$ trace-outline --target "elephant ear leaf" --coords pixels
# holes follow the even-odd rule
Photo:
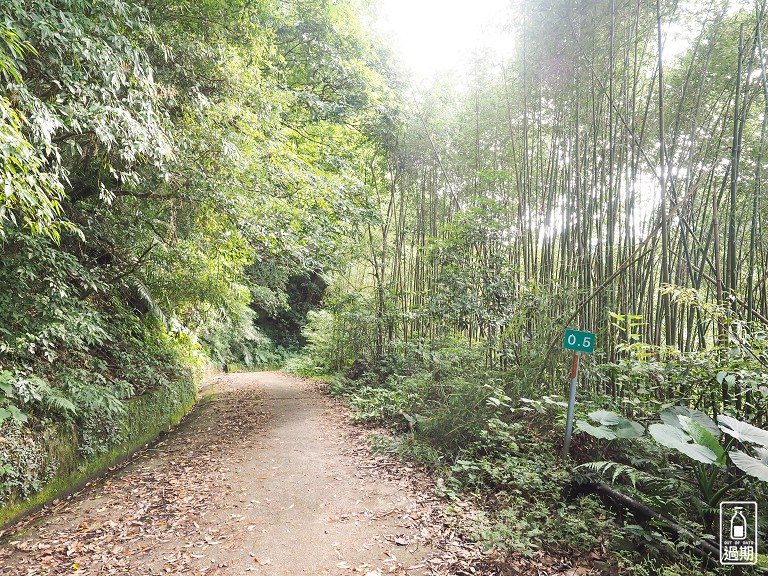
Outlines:
[[[589,417],[596,422],[602,425],[608,426],[612,426],[617,424],[623,419],[619,415],[613,412],[604,410],[598,410],[588,413]]]
[[[649,427],[649,432],[658,443],[668,448],[674,449],[699,462],[707,464],[713,464],[717,463],[718,459],[717,455],[709,448],[692,442],[692,437],[683,430],[679,428],[665,424],[654,424]]]
[[[684,431],[689,434],[695,443],[711,450],[716,455],[717,459],[715,463],[719,466],[724,466],[726,458],[726,453],[713,434],[696,420],[690,417],[678,415],[678,419]]]
[[[725,415],[718,415],[717,419],[722,431],[736,439],[742,441],[760,444],[765,447],[768,447],[768,431],[763,430],[747,423]]]
[[[664,423],[677,428],[681,427],[678,417],[683,416],[693,419],[710,432],[717,439],[721,433],[717,425],[708,415],[701,411],[682,406],[673,406],[662,411],[660,415],[661,419]]]
[[[732,462],[740,469],[747,474],[766,482],[768,482],[768,450],[757,448],[758,459],[738,450],[733,450],[728,453]]]
[[[580,430],[598,439],[615,440],[617,436],[615,432],[606,426],[597,427],[583,420],[577,420],[574,425]]]
[[[622,419],[613,429],[618,438],[631,439],[643,437],[644,432],[644,427],[639,423],[626,419]]]

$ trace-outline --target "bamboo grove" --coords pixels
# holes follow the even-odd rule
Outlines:
[[[380,208],[374,222],[360,228],[356,256],[331,287],[328,298],[339,343],[332,354],[338,365],[355,358],[417,357],[425,363],[446,360],[445,350],[453,350],[452,361],[506,374],[509,382],[523,377],[540,393],[562,392],[566,362],[560,349],[564,327],[596,331],[600,350],[589,367],[591,391],[618,400],[684,401],[716,411],[731,409],[763,419],[768,315],[768,246],[765,184],[768,90],[764,39],[766,3],[589,0],[577,2],[521,2],[510,9],[516,57],[503,59],[490,53],[476,53],[469,74],[440,80],[412,101],[410,123],[389,137],[382,151],[370,157],[365,179]],[[459,349],[476,351],[463,357]]]

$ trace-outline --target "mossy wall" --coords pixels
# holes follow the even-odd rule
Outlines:
[[[189,372],[183,378],[125,402],[125,410],[118,414],[91,414],[80,422],[36,421],[34,429],[7,419],[0,424],[0,527],[27,513],[43,503],[70,491],[94,475],[113,465],[180,421],[196,402],[199,379]]]
[[[123,439],[122,446],[124,450],[129,451],[142,445],[170,427],[176,425],[191,408],[195,403],[197,396],[197,388],[196,381],[191,377],[184,381],[178,382],[172,386],[167,386],[151,393],[145,394],[132,400],[128,405],[123,424]]]

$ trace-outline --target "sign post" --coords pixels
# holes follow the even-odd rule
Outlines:
[[[563,451],[563,458],[567,458],[571,439],[574,415],[576,390],[580,357],[582,352],[590,353],[594,352],[595,337],[595,333],[567,329],[564,336],[563,345],[566,349],[574,350],[571,369],[571,381],[566,426],[566,430]]]

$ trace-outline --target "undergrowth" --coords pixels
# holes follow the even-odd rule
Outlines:
[[[689,511],[690,487],[683,481],[673,479],[642,495],[641,484],[652,484],[651,474],[642,475],[644,463],[655,461],[669,469],[674,469],[659,447],[643,439],[640,450],[622,440],[607,444],[577,431],[571,446],[572,460],[561,459],[565,422],[565,403],[559,397],[526,398],[519,382],[514,383],[515,400],[506,393],[508,374],[485,372],[461,376],[449,371],[396,374],[367,370],[357,374],[354,379],[338,374],[330,378],[330,393],[347,399],[357,423],[388,429],[391,434],[374,436],[374,450],[412,461],[432,471],[437,477],[438,492],[450,502],[470,501],[478,511],[467,535],[485,550],[493,550],[502,555],[532,556],[539,551],[572,558],[575,564],[584,565],[608,574],[717,574],[723,571],[703,565],[695,553],[695,542],[675,540],[657,526],[640,522],[627,511],[615,512],[594,494],[580,490],[579,480],[585,471],[577,469],[578,463],[626,453],[626,469],[616,474],[629,473],[627,493],[650,506],[660,508],[689,526],[693,534],[704,534],[704,527],[683,519]]]
[[[338,376],[331,379],[330,392],[346,397],[354,410],[353,419],[360,423],[389,428],[395,435],[375,437],[373,449],[413,461],[432,470],[439,478],[439,492],[450,501],[471,500],[480,510],[469,536],[485,549],[530,555],[541,549],[568,555],[583,555],[605,546],[609,535],[616,529],[612,515],[590,495],[567,503],[562,497],[573,475],[572,467],[558,458],[562,415],[554,401],[541,411],[525,404],[513,410],[496,375],[485,373],[472,380],[453,375],[436,379],[429,373],[386,377],[382,380],[370,373],[355,381]]]

